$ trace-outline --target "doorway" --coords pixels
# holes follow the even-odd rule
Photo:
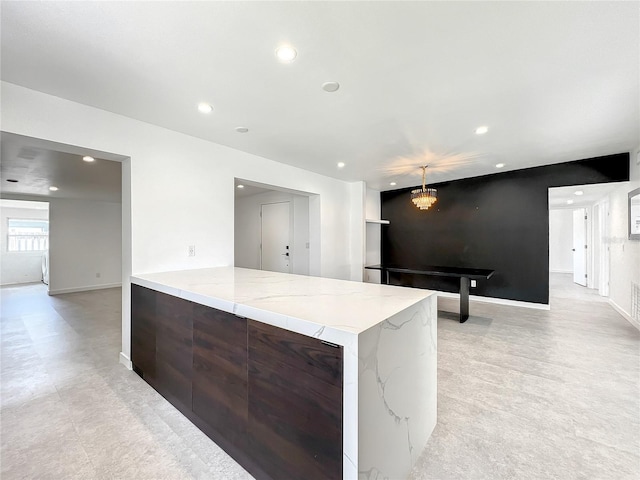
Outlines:
[[[41,282],[48,286],[49,282],[49,264],[48,260],[49,246],[49,202],[0,199],[1,220],[1,241],[0,284],[4,286]]]
[[[578,288],[588,289],[597,295],[605,297],[609,295],[609,233],[610,229],[609,194],[618,187],[619,183],[609,183],[553,188],[549,188],[549,271],[553,281],[550,282],[550,288],[561,284],[572,283]]]
[[[319,196],[311,193],[283,189],[242,179],[235,179],[234,228],[234,266],[238,267],[304,275],[319,275],[319,241],[320,223]]]
[[[3,164],[2,177],[14,181],[2,183],[1,195],[3,199],[38,201],[45,200],[50,207],[50,254],[47,262],[49,281],[47,293],[53,295],[89,291],[104,291],[104,295],[111,295],[116,291],[121,305],[120,334],[121,341],[120,362],[129,367],[129,293],[127,287],[131,270],[131,170],[129,157],[78,146],[64,144],[2,131],[0,144]],[[43,266],[39,258],[40,276]]]

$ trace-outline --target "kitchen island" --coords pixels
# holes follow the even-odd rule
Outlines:
[[[137,373],[258,479],[406,478],[436,425],[436,365],[437,359],[436,296],[430,291],[228,267],[132,275],[132,362]]]

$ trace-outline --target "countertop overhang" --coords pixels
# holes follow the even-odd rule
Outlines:
[[[353,342],[353,337],[382,322],[390,319],[396,314],[435,294],[431,291],[318,277],[314,277],[232,267],[209,268],[131,275],[132,283],[197,303],[300,333],[343,345]]]

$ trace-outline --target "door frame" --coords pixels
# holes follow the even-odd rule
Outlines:
[[[293,223],[295,227],[291,233],[293,237],[290,241],[291,248],[295,253],[295,257],[291,263],[292,273],[301,275],[322,276],[321,251],[321,196],[315,193],[283,188],[273,185],[256,182],[246,178],[234,177],[235,192],[234,197],[234,266],[243,266],[247,268],[260,269],[260,204],[275,203],[286,201],[291,201]],[[263,191],[257,195],[246,194],[246,188],[239,195],[237,187],[240,183],[244,186],[257,187]],[[252,236],[250,241],[242,240],[238,235],[250,231]],[[265,194],[265,198],[249,202],[248,200]],[[248,263],[238,255],[247,252]]]

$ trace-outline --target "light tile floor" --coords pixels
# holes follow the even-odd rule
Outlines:
[[[251,479],[246,472],[135,374],[118,363],[121,341],[120,288],[47,297],[45,285],[34,285],[1,288],[1,295],[1,463],[0,478],[4,480],[25,479],[128,479],[144,480],[221,479]]]
[[[640,334],[594,292],[573,285],[567,276],[552,276],[551,312],[471,302],[471,319],[461,326],[450,312],[457,312],[456,299],[440,299],[439,330],[439,415],[437,428],[411,475],[411,479],[640,479]],[[26,479],[250,479],[249,475],[142,380],[117,362],[120,348],[120,289],[113,289],[48,297],[43,284],[1,288],[1,480]]]
[[[552,274],[551,311],[544,311],[477,303],[471,303],[471,318],[464,324],[457,323],[454,316],[439,311],[438,337],[438,425],[410,477],[415,479],[640,479],[640,333],[594,291],[573,284],[570,275]],[[439,309],[457,312],[456,300],[440,298]]]

